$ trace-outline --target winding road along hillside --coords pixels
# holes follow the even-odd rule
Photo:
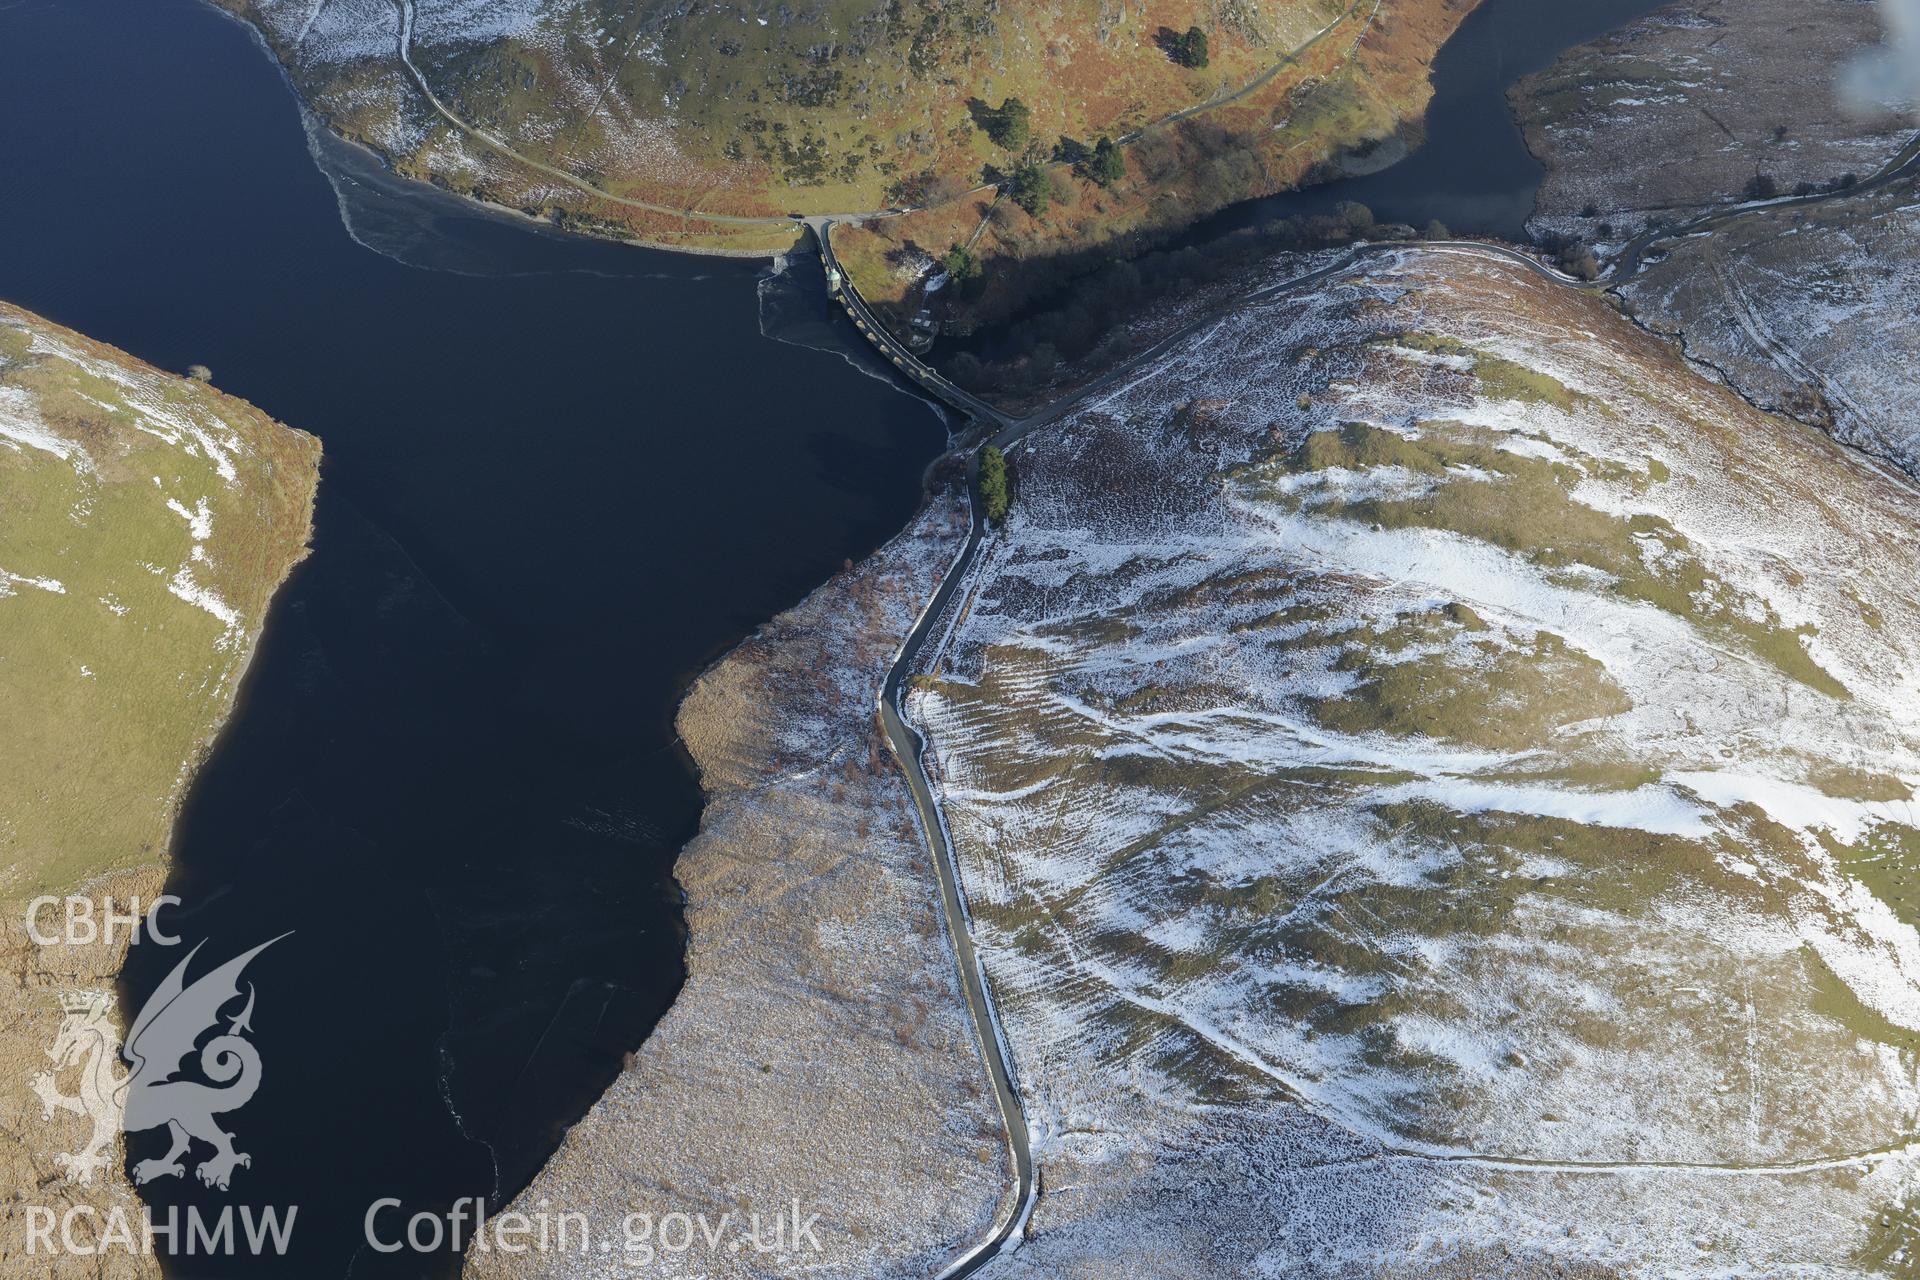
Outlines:
[[[937,869],[941,903],[982,1056],[992,1079],[1019,1183],[1013,1206],[988,1237],[959,1257],[942,1275],[942,1280],[973,1274],[1019,1237],[1038,1197],[1028,1126],[1007,1041],[975,946],[956,855],[939,805],[922,764],[926,741],[904,718],[901,689],[927,638],[972,569],[989,530],[978,487],[978,450],[968,465],[971,523],[966,543],[900,649],[882,689],[878,714],[889,744],[902,765]],[[1851,191],[1792,197],[1709,213],[1682,225],[1644,233],[1624,248],[1598,280],[1581,282],[1515,247],[1476,241],[1362,244],[1333,263],[1245,295],[1238,304],[1258,302],[1312,287],[1373,257],[1426,253],[1461,254],[1517,264],[1559,286],[1585,291],[1606,290],[1637,272],[1651,247],[1665,238],[1708,233],[1761,209],[1813,204],[1896,181],[1920,169],[1920,135],[1880,171]],[[1218,311],[1203,315],[1074,393],[1024,418],[1011,417],[946,379],[889,334],[846,277],[832,249],[833,217],[808,218],[819,244],[830,287],[862,333],[905,378],[989,430],[985,440],[1003,449],[1130,376],[1217,318]]]

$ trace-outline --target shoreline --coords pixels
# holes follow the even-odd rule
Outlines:
[[[305,127],[321,129],[331,138],[364,154],[395,179],[430,189],[473,206],[485,212],[555,233],[655,250],[701,256],[761,260],[775,259],[788,250],[756,250],[684,245],[650,241],[561,225],[548,218],[528,213],[525,209],[492,200],[476,191],[464,190],[434,179],[417,177],[398,168],[390,154],[374,143],[341,130],[301,92],[286,64],[276,55],[258,26],[213,0],[200,0],[201,5],[244,29],[256,47],[279,74]]]
[[[102,1148],[86,1126],[102,1119],[62,1076],[78,1058],[54,1058],[49,1049],[78,1025],[66,997],[85,994],[110,1002],[104,1013],[113,1040],[123,1040],[139,1006],[129,1004],[122,977],[134,934],[113,925],[154,905],[176,869],[184,815],[193,788],[236,719],[267,628],[293,574],[311,553],[323,447],[316,435],[286,425],[242,398],[168,370],[26,309],[0,303],[0,314],[40,340],[35,359],[8,368],[26,371],[15,386],[31,414],[43,412],[89,442],[82,461],[95,450],[138,449],[156,472],[191,458],[173,485],[208,479],[219,495],[221,536],[194,530],[192,562],[226,565],[241,577],[200,589],[225,598],[239,625],[203,641],[206,619],[187,595],[129,582],[114,529],[79,522],[59,545],[65,584],[39,620],[45,628],[67,627],[67,649],[95,662],[110,691],[93,690],[94,671],[51,666],[37,677],[78,708],[100,701],[114,731],[103,741],[71,742],[86,773],[79,783],[48,787],[9,816],[8,844],[23,855],[13,863],[0,944],[16,977],[1,1054],[15,1071],[13,1096],[0,1107],[0,1146],[20,1188],[37,1187],[42,1209],[138,1213],[143,1203],[125,1173],[126,1139],[115,1123]],[[224,492],[194,447],[152,429],[146,416],[159,404],[185,404],[198,423],[217,421],[241,469]],[[107,486],[126,485],[49,448],[55,456],[9,473],[33,514],[35,495],[77,489],[88,503]],[[97,411],[134,414],[134,422],[111,427],[72,408],[73,385],[105,368],[124,380],[124,398]],[[154,1275],[158,1258],[132,1253],[87,1259],[85,1274],[118,1278]],[[145,652],[170,630],[180,633],[185,672]],[[91,908],[87,930],[60,929],[53,905],[63,900]],[[196,723],[198,733],[174,752],[154,723]],[[180,681],[196,664],[215,690],[200,704]],[[27,724],[27,740],[59,747],[67,727]],[[24,1086],[41,1072],[63,1103],[54,1108]],[[24,1242],[10,1234],[0,1241],[0,1264],[15,1262]],[[152,516],[170,540],[188,532],[157,511]],[[39,1262],[55,1276],[81,1274],[75,1262]],[[41,655],[24,646],[25,670]],[[140,623],[117,622],[131,608]]]
[[[401,25],[397,49],[388,51],[398,78],[436,121],[473,147],[531,177],[565,185],[584,201],[624,205],[660,216],[714,226],[764,226],[771,234],[791,228],[794,237],[778,248],[737,248],[623,234],[598,217],[577,226],[565,219],[565,210],[549,203],[541,213],[501,200],[474,186],[455,183],[435,173],[418,174],[375,141],[341,127],[303,92],[259,25],[245,15],[214,0],[204,2],[247,28],[255,43],[275,65],[303,114],[314,116],[328,134],[375,157],[387,172],[408,182],[423,183],[470,204],[549,229],[630,246],[699,256],[771,260],[803,244],[808,225],[825,220],[856,228],[953,210],[1006,184],[966,180],[965,189],[930,206],[904,205],[858,211],[744,214],[682,210],[638,196],[621,196],[597,187],[588,180],[516,152],[511,144],[456,115],[437,97],[409,56],[414,6],[400,0]],[[1432,95],[1431,74],[1423,74],[1418,113],[1397,115],[1386,133],[1335,141],[1325,163],[1271,189],[1258,189],[1151,231],[1143,242],[1138,228],[1116,234],[1106,242],[1125,260],[1187,234],[1192,227],[1234,207],[1319,186],[1352,173],[1353,159],[1385,144],[1387,152],[1417,150]],[[1179,107],[1114,136],[1128,145],[1247,102],[1300,63],[1361,12],[1366,0],[1354,0],[1341,13],[1244,82],[1199,102]],[[1355,52],[1370,33],[1380,5],[1374,4],[1341,65],[1356,61]],[[1071,172],[1075,162],[1056,158],[1043,161],[1042,168],[1057,175]],[[757,195],[771,206],[781,193],[768,191]],[[1457,18],[1434,50],[1452,38]],[[1467,14],[1481,2],[1469,0]],[[1017,267],[1019,254],[1006,260]]]
[[[167,845],[157,862],[171,871],[180,837],[182,812],[193,783],[220,746],[223,739],[239,715],[253,666],[275,611],[293,577],[314,554],[314,519],[326,456],[324,441],[315,435],[268,417],[275,426],[315,442],[314,483],[308,490],[299,551],[269,590],[265,607],[242,652],[241,658],[230,678],[231,691],[223,710],[193,751],[169,804]],[[213,391],[252,407],[251,403],[209,384]]]
[[[374,143],[342,131],[295,92],[296,102],[302,115],[336,141],[364,153],[396,180],[425,187],[468,204],[483,212],[554,234],[689,256],[771,261],[791,252],[805,237],[805,224],[795,223],[797,233],[794,246],[776,250],[740,249],[659,242],[605,232],[597,228],[566,225],[515,206],[504,204],[475,190],[458,188],[430,177],[421,178],[397,167],[388,153]]]
[[[894,538],[731,647],[692,681],[675,716],[678,741],[696,767],[704,800],[698,834],[680,850],[673,871],[685,897],[687,979],[671,1005],[616,1078],[512,1203],[522,1208],[546,1201],[586,1213],[597,1235],[632,1207],[687,1212],[786,1204],[794,1195],[823,1216],[818,1230],[829,1259],[867,1274],[917,1276],[937,1270],[997,1218],[1008,1193],[986,1075],[968,1030],[951,945],[940,925],[933,881],[901,774],[863,710],[880,694],[899,636],[914,624],[966,527],[951,497],[925,503]],[[563,1257],[515,1262],[469,1252],[466,1276],[621,1275],[619,1259],[598,1270]],[[713,1256],[715,1275],[764,1276],[771,1259]]]

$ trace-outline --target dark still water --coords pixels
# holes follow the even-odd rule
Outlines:
[[[645,1035],[682,980],[682,944],[670,864],[697,821],[700,796],[670,729],[684,681],[748,630],[896,531],[916,503],[919,471],[945,439],[934,411],[859,367],[866,354],[809,286],[764,282],[765,264],[682,257],[564,238],[387,179],[350,148],[326,146],[331,181],[315,164],[292,93],[244,28],[193,0],[0,0],[0,295],[172,370],[205,362],[220,386],[323,438],[327,453],[313,552],[278,600],[234,721],[192,792],[175,854],[182,934],[209,965],[292,929],[249,968],[263,1086],[247,1107],[222,1118],[252,1160],[225,1194],[179,1178],[149,1184],[152,1204],[299,1206],[290,1259],[175,1260],[174,1275],[410,1276],[448,1267],[362,1249],[362,1216],[382,1196],[423,1208],[517,1189]],[[136,1008],[184,950],[140,946],[128,964],[123,999]],[[161,1154],[163,1132],[131,1137],[134,1159]],[[777,312],[784,342],[762,336],[762,312]]]
[[[1344,200],[1367,204],[1381,220],[1422,226],[1436,218],[1453,230],[1521,241],[1544,170],[1528,151],[1504,95],[1514,82],[1551,64],[1562,52],[1662,6],[1668,0],[1483,0],[1434,58],[1425,144],[1404,159],[1376,173],[1233,206],[1196,225],[1180,241],[1192,245],[1236,229],[1296,214],[1325,213]]]

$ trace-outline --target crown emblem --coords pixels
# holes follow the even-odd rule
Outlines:
[[[93,1012],[97,1008],[101,1013],[112,1008],[114,999],[111,993],[92,991],[72,991],[63,993],[59,998],[63,1012],[84,1014]]]

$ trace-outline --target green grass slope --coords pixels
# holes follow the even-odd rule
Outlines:
[[[162,893],[170,828],[190,775],[230,707],[275,589],[305,552],[320,455],[319,443],[202,382],[167,374],[24,311],[0,303],[0,958],[9,979],[0,988],[0,1089],[0,1181],[58,1215],[70,1207],[138,1213],[116,1144],[99,1170],[64,1164],[57,1157],[85,1149],[90,1122],[61,1111],[46,1112],[26,1084],[37,1072],[60,1069],[47,1055],[64,1019],[61,996],[84,991],[109,1001],[128,940],[125,931],[81,945],[42,945],[27,934],[25,907],[35,895],[91,898],[96,919]],[[131,1253],[28,1255],[22,1231],[0,1234],[0,1273],[117,1278],[153,1274],[152,1259]],[[59,936],[60,907],[42,910],[38,924]],[[76,1086],[70,1070],[55,1082],[69,1096]]]

